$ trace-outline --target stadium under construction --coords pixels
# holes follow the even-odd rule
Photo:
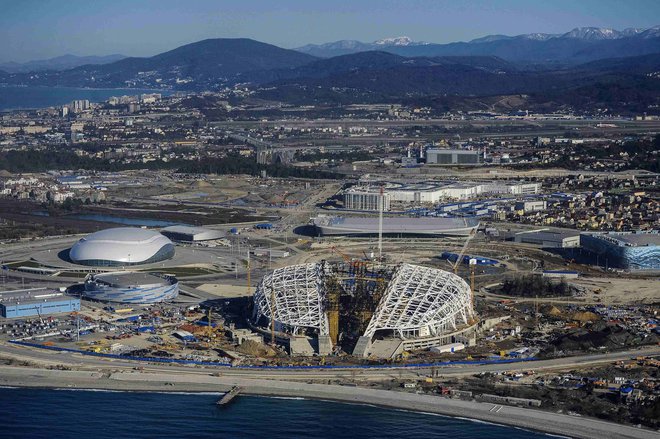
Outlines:
[[[426,348],[458,341],[474,326],[475,317],[471,289],[463,279],[447,271],[405,263],[397,265],[385,265],[374,262],[356,260],[342,263],[322,262],[287,266],[277,269],[265,276],[257,287],[253,301],[254,306],[252,320],[253,327],[271,339],[288,346],[292,355],[313,349],[323,356],[339,349],[357,356],[392,357],[404,350]]]

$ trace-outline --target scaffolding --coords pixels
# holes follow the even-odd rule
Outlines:
[[[458,276],[446,271],[409,264],[389,265],[359,260],[349,260],[342,263],[330,263],[324,262],[294,265],[277,269],[262,279],[255,292],[253,322],[257,322],[263,317],[267,318],[270,326],[291,334],[301,334],[312,328],[319,336],[329,336],[333,346],[337,346],[342,334],[354,339],[361,336],[373,337],[377,330],[390,330],[403,339],[440,335],[448,331],[455,331],[460,323],[468,324],[474,316],[470,286]]]
[[[471,292],[466,282],[458,276],[442,270],[408,264],[402,264],[396,271],[374,313],[365,332],[364,336],[373,337],[376,331],[384,329],[392,330],[404,339],[425,336],[436,336],[448,330],[456,330],[458,323],[468,324],[474,313],[471,304]]]
[[[314,328],[318,330],[319,335],[329,335],[329,326],[324,303],[326,294],[324,280],[326,267],[325,263],[311,263],[305,264],[293,265],[277,269],[270,274],[265,276],[257,287],[254,296],[255,305],[253,319],[256,323],[262,315],[267,318],[272,325],[288,327],[292,333],[298,333],[305,328]]]

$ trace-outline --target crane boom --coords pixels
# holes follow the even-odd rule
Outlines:
[[[330,249],[337,254],[342,257],[342,258],[345,262],[350,263],[352,260],[352,258],[340,250],[335,246],[330,247]]]
[[[461,262],[472,238],[476,235],[476,229],[473,229],[468,236],[459,254],[458,255],[453,267],[453,272],[456,273],[458,269],[458,267]]]

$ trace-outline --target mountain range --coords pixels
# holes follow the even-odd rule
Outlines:
[[[185,45],[151,57],[130,57],[103,64],[87,64],[64,70],[53,69],[25,72],[0,72],[0,85],[175,89],[180,90],[216,90],[240,84],[253,90],[255,98],[301,104],[336,104],[366,102],[397,102],[408,100],[442,106],[456,103],[459,98],[481,105],[486,101],[504,102],[496,96],[525,95],[538,104],[557,109],[567,105],[576,108],[616,108],[625,111],[642,112],[660,105],[660,27],[643,30],[631,29],[621,31],[593,28],[581,28],[561,35],[533,34],[512,37],[493,35],[468,42],[443,45],[414,41],[404,37],[385,39],[368,44],[346,41],[324,46],[326,51],[343,50],[351,53],[330,57],[320,57],[318,52],[286,49],[249,39],[209,39]]]
[[[382,40],[371,43],[364,43],[352,40],[345,40],[317,45],[307,45],[295,49],[301,52],[320,57],[330,57],[371,50],[382,50],[404,56],[497,56],[508,61],[525,64],[549,63],[571,65],[610,57],[643,55],[660,51],[660,25],[647,29],[631,28],[619,31],[613,29],[589,27],[577,28],[563,34],[552,34],[536,33],[513,36],[497,35],[490,35],[467,42],[458,42],[443,44],[416,42],[406,37]]]
[[[65,70],[88,64],[107,64],[127,57],[119,54],[115,54],[104,56],[79,56],[68,54],[62,56],[41,60],[35,60],[22,63],[10,62],[0,63],[0,70],[11,73],[51,70],[56,70],[58,71]]]

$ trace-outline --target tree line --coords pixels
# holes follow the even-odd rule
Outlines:
[[[277,164],[258,164],[254,158],[246,157],[233,153],[223,157],[205,157],[197,160],[179,159],[168,161],[157,160],[145,163],[125,163],[103,159],[79,156],[72,152],[59,150],[33,150],[21,151],[13,150],[0,153],[0,170],[6,170],[12,173],[43,172],[50,170],[76,170],[81,169],[95,171],[108,171],[113,172],[138,169],[159,170],[170,170],[183,173],[214,174],[237,174],[260,175],[263,170],[271,177],[296,178],[332,179],[341,178],[341,174],[325,171],[305,169]]]

